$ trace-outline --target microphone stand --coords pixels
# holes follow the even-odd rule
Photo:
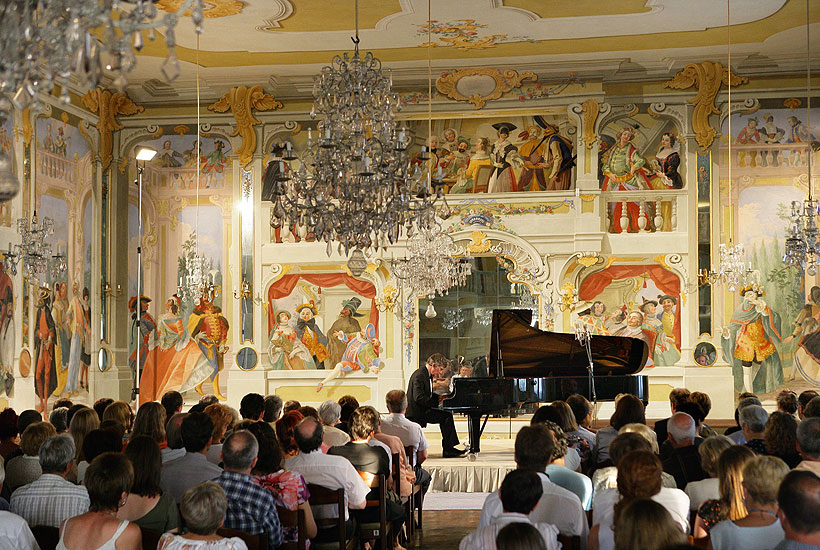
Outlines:
[[[587,354],[588,362],[587,369],[594,411],[597,406],[597,396],[594,375],[594,366],[591,348],[591,335],[586,325],[582,322],[576,322],[575,329],[576,339],[581,346],[585,348]]]

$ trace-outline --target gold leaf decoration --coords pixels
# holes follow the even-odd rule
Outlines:
[[[481,109],[487,101],[501,98],[503,94],[521,85],[522,81],[527,80],[536,81],[538,76],[531,72],[524,72],[520,74],[516,71],[511,69],[500,71],[495,68],[473,68],[469,69],[463,69],[453,72],[446,72],[436,79],[436,88],[439,92],[456,101],[464,101],[472,103],[476,110]],[[458,82],[466,77],[484,76],[492,78],[495,83],[494,89],[485,95],[476,93],[468,97],[463,95],[458,89]]]
[[[203,16],[207,18],[220,18],[240,14],[245,6],[245,2],[238,0],[208,0],[204,3]],[[184,0],[159,0],[155,3],[157,8],[170,13],[176,13],[181,9],[184,4]],[[190,9],[181,15],[190,16]]]
[[[180,136],[181,137],[186,134],[190,131],[190,129],[187,125],[181,124],[179,125],[178,125],[173,128],[173,132]]]
[[[30,146],[33,135],[33,127],[31,123],[31,107],[27,107],[23,110],[22,117],[22,126],[23,136],[24,142],[26,146]]]
[[[693,112],[692,125],[696,136],[696,140],[702,149],[709,149],[718,131],[709,124],[709,115],[720,113],[715,106],[714,101],[722,85],[728,85],[730,80],[733,86],[738,86],[748,82],[748,78],[736,75],[732,73],[718,62],[705,61],[698,64],[694,63],[687,64],[684,69],[675,75],[672,80],[666,81],[664,87],[683,90],[693,87],[697,88],[697,96],[686,101],[695,105]]]
[[[216,102],[208,106],[209,111],[223,113],[231,110],[236,123],[236,129],[229,135],[232,137],[240,135],[242,142],[236,152],[243,167],[249,164],[256,149],[257,141],[256,131],[252,127],[262,122],[253,116],[253,110],[266,111],[281,109],[283,104],[270,95],[265,93],[259,84],[250,88],[243,86],[234,87]]]
[[[124,128],[117,120],[117,115],[131,115],[144,111],[144,107],[134,104],[126,92],[113,92],[97,88],[89,91],[82,99],[84,106],[98,115],[97,129],[100,135],[100,154],[103,171],[107,170],[112,160],[113,140],[113,132]]]
[[[802,105],[802,101],[800,99],[796,98],[789,98],[783,101],[784,106],[790,109],[790,111],[794,111],[796,108],[801,106]]]
[[[593,98],[588,98],[581,106],[584,114],[583,117],[584,133],[582,138],[587,148],[590,149],[594,146],[597,140],[597,136],[595,132],[595,125],[599,112],[600,107],[597,101]]]

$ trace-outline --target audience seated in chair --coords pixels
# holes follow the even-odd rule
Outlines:
[[[615,550],[633,550],[637,548],[644,550],[660,550],[674,544],[686,544],[687,538],[679,525],[672,517],[665,507],[650,498],[624,499],[616,505],[615,513],[614,546]]]
[[[318,412],[320,420],[323,425],[323,443],[329,447],[343,445],[350,441],[350,435],[334,426],[340,422],[341,407],[336,401],[330,400],[326,400],[319,407]]]
[[[809,418],[803,420],[798,427],[797,434],[797,448],[801,456],[802,460],[794,469],[810,471],[816,475],[820,476],[820,418]]]
[[[820,547],[820,478],[810,472],[804,471],[791,471],[783,480],[778,491],[778,516],[785,535],[784,540],[776,546],[774,550],[803,550]]]
[[[228,504],[224,490],[217,483],[208,481],[198,485],[186,491],[183,496],[180,503],[180,512],[185,522],[187,533],[180,535],[165,533],[160,539],[157,550],[247,550],[246,544],[238,537],[226,538],[217,534],[217,530],[223,525]]]
[[[774,411],[769,417],[764,430],[763,441],[768,455],[775,456],[781,459],[791,468],[796,467],[801,461],[801,457],[797,450],[797,422],[793,416],[781,411]]]
[[[408,406],[406,393],[402,390],[391,390],[386,395],[386,403],[388,414],[381,418],[380,431],[385,434],[399,437],[404,447],[411,447],[412,451],[408,457],[408,462],[412,462],[416,478],[415,484],[421,486],[423,494],[427,492],[431,479],[430,473],[423,469],[421,465],[427,458],[429,445],[420,425],[406,418],[405,414]]]
[[[743,468],[755,455],[751,450],[742,445],[733,445],[723,451],[719,457],[717,468],[719,483],[719,499],[705,501],[699,506],[694,527],[693,535],[696,540],[707,537],[712,527],[725,520],[736,520],[747,516],[747,511],[743,499]]]
[[[722,452],[734,444],[727,436],[717,435],[705,439],[698,449],[701,466],[708,477],[701,480],[688,483],[684,489],[690,499],[690,510],[697,510],[701,504],[707,500],[720,498],[718,471],[718,461]]]
[[[185,491],[205,481],[213,480],[222,473],[222,469],[207,460],[206,455],[212,440],[213,424],[210,418],[204,412],[194,412],[184,418],[181,425],[181,434],[186,451],[185,455],[177,459],[164,463],[162,468],[161,485],[163,491],[168,493],[179,503]]]
[[[596,432],[595,449],[596,462],[599,466],[611,464],[609,453],[609,445],[617,436],[621,427],[631,423],[635,423],[646,424],[645,411],[643,403],[635,396],[629,394],[625,394],[616,398],[615,410],[610,418],[610,425]]]
[[[683,412],[674,412],[667,425],[668,435],[668,442],[672,448],[662,459],[663,470],[673,476],[679,489],[684,489],[688,483],[699,481],[707,477],[700,464],[700,459],[695,442],[697,431],[696,423],[692,416]]]

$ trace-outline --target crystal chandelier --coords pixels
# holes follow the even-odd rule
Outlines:
[[[289,230],[304,229],[319,242],[326,242],[328,256],[332,251],[332,241],[337,242],[339,253],[383,247],[396,242],[404,230],[412,227],[422,230],[431,228],[435,222],[435,205],[440,199],[443,204],[439,217],[446,218],[450,214],[441,187],[436,190],[429,177],[423,177],[420,169],[411,171],[408,150],[411,141],[407,129],[398,127],[395,116],[401,107],[398,95],[392,91],[392,79],[389,69],[382,71],[381,62],[369,52],[361,57],[359,49],[357,1],[356,6],[356,32],[353,55],[336,56],[314,80],[312,117],[318,120],[316,138],[309,129],[305,151],[297,158],[288,143],[282,160],[289,162],[299,159],[299,166],[280,171],[281,176],[274,186],[271,226],[277,228],[287,223]]]
[[[19,218],[17,222],[17,231],[21,236],[21,244],[15,244],[12,252],[12,244],[9,245],[9,250],[4,253],[4,269],[12,275],[17,275],[17,264],[22,260],[23,264],[23,277],[32,280],[42,280],[44,276],[48,274],[58,278],[65,273],[67,268],[64,254],[59,250],[52,255],[52,245],[45,240],[54,233],[53,219],[46,217],[40,221],[35,210],[30,222],[25,218]]]
[[[792,201],[790,224],[786,234],[783,260],[786,265],[793,266],[805,271],[810,276],[816,276],[820,262],[820,232],[817,225],[817,217],[820,212],[820,204],[812,195],[812,162],[814,154],[812,143],[808,143],[807,183],[808,187],[808,195],[802,204],[798,201]],[[807,55],[807,127],[811,129],[811,79],[810,50],[810,28],[807,20],[806,27]],[[807,0],[806,9],[807,17],[809,14],[809,4]]]
[[[442,321],[442,327],[448,330],[453,330],[459,326],[465,319],[463,312],[458,308],[447,308],[444,313],[444,318]]]
[[[94,88],[100,83],[104,70],[114,73],[114,86],[121,89],[127,84],[125,75],[136,66],[136,54],[144,45],[143,30],[149,40],[155,39],[156,29],[164,27],[164,37],[169,53],[161,69],[169,83],[179,76],[179,63],[174,51],[175,41],[174,29],[181,14],[190,13],[196,32],[201,33],[203,17],[203,0],[185,0],[178,11],[160,16],[153,0],[4,0],[0,6],[0,83],[0,93],[9,95],[17,108],[22,109],[38,102],[38,92],[50,92],[57,80],[76,76],[81,84]],[[66,103],[70,101],[68,88],[63,84],[61,100]],[[10,110],[7,101],[0,105],[0,119]]]

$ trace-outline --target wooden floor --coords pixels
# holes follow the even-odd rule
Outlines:
[[[415,539],[409,548],[422,549],[457,549],[463,536],[476,529],[481,515],[481,510],[448,510],[446,511],[424,511],[423,516],[423,531],[416,529]]]

